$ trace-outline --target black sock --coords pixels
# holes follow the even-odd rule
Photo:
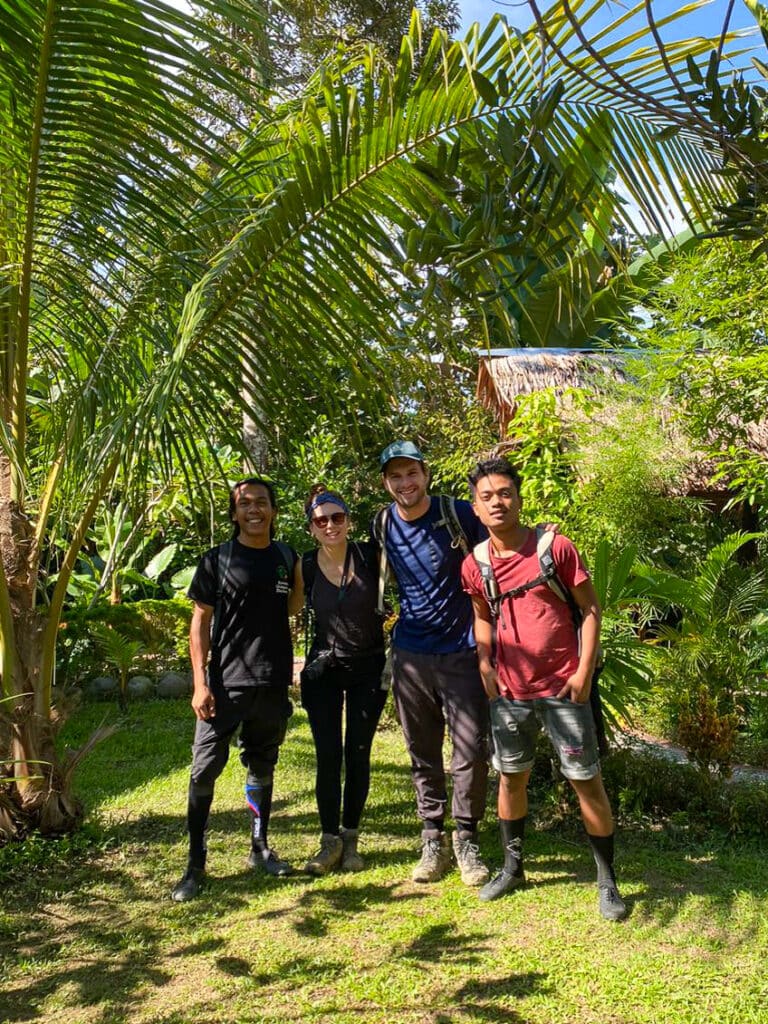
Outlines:
[[[444,832],[444,818],[439,819],[426,819],[422,821],[424,831],[431,831]]]
[[[189,835],[189,862],[191,866],[201,869],[205,867],[207,850],[205,834],[211,805],[213,797],[213,786],[202,786],[190,781],[188,796],[187,826]]]
[[[271,811],[273,787],[272,782],[265,782],[252,780],[246,782],[245,790],[246,798],[251,814],[251,843],[254,850],[264,851],[268,849],[267,833]]]
[[[615,883],[615,877],[613,865],[614,857],[614,832],[607,836],[598,836],[587,834],[597,868],[597,878],[598,884],[607,882]]]
[[[523,874],[523,853],[522,848],[527,815],[517,819],[499,819],[499,825],[502,844],[504,851],[504,870],[517,877]]]
[[[468,833],[475,835],[477,831],[477,826],[478,824],[477,819],[459,819],[455,819],[456,823],[457,831]]]

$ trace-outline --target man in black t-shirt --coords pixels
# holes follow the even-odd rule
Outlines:
[[[292,649],[288,617],[300,611],[302,595],[297,576],[297,554],[286,545],[274,541],[275,496],[271,483],[251,477],[234,485],[230,493],[230,517],[234,525],[234,538],[206,553],[198,566],[188,593],[195,603],[190,631],[190,653],[193,675],[192,707],[197,718],[188,802],[189,861],[185,873],[172,892],[172,899],[181,903],[196,897],[203,883],[206,857],[205,833],[216,780],[227,763],[230,739],[239,726],[240,760],[247,769],[245,792],[251,815],[251,851],[247,862],[253,869],[278,877],[292,870],[268,845],[267,834],[272,798],[273,772],[291,711],[287,690],[292,678]]]

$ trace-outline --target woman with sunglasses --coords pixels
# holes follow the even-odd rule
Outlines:
[[[301,680],[302,703],[307,712],[316,750],[316,794],[322,834],[319,851],[305,864],[305,872],[319,877],[333,870],[360,871],[365,867],[358,851],[359,824],[369,790],[371,745],[387,696],[380,683],[385,659],[382,620],[377,611],[378,550],[371,542],[349,542],[350,519],[348,506],[341,496],[319,484],[313,487],[305,506],[308,529],[318,547],[302,556],[301,565],[308,621],[312,623],[311,640]]]

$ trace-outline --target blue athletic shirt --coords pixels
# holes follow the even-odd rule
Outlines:
[[[431,496],[429,510],[416,520],[406,521],[400,517],[395,504],[391,504],[387,518],[385,541],[389,564],[397,582],[400,600],[400,611],[394,634],[394,644],[399,648],[414,652],[438,654],[452,653],[474,647],[472,604],[461,584],[462,550],[451,546],[451,536],[447,526],[440,525],[441,515],[439,497]],[[456,500],[455,509],[470,548],[488,536],[468,501]]]

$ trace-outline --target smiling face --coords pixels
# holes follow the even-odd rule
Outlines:
[[[350,526],[349,516],[336,503],[328,502],[315,507],[312,511],[309,523],[310,534],[317,542],[325,547],[332,548],[345,544]]]
[[[425,513],[430,505],[427,493],[429,478],[424,464],[413,459],[399,457],[390,460],[384,468],[382,474],[384,486],[405,518],[414,518]]]
[[[271,539],[271,527],[276,514],[276,509],[272,504],[268,489],[263,484],[242,484],[237,489],[234,501],[234,510],[231,520],[240,528],[236,538],[243,544],[252,547],[267,547]]]
[[[473,507],[480,521],[492,532],[506,532],[517,529],[520,524],[520,515],[522,504],[517,488],[513,480],[502,474],[491,474],[479,479],[474,488]]]

